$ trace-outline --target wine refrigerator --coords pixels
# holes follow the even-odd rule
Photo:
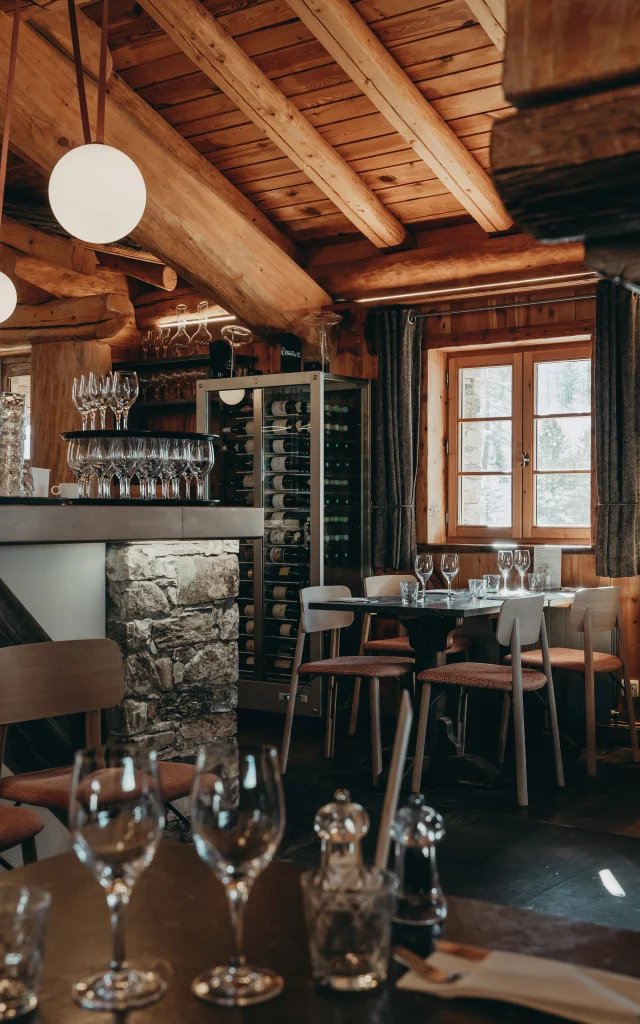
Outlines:
[[[239,707],[285,712],[300,616],[299,591],[304,586],[346,584],[357,595],[370,568],[370,383],[314,370],[296,373],[203,380],[197,386],[197,430],[221,433],[223,447],[209,480],[209,494],[226,506],[245,505],[263,508],[265,532],[263,540],[240,540],[239,629]],[[317,679],[299,690],[297,713],[322,716],[324,695]],[[304,659],[324,657],[319,635],[310,635]]]

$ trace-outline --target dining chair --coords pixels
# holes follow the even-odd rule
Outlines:
[[[8,726],[13,723],[83,713],[85,717],[86,747],[95,748],[102,744],[101,710],[119,704],[125,695],[125,681],[121,652],[113,641],[104,638],[36,643],[0,648],[0,763],[3,763]],[[73,766],[63,766],[0,778],[0,798],[47,808],[56,812],[67,812]],[[164,801],[168,803],[190,794],[194,770],[194,766],[166,761],[158,761],[160,787]]]
[[[415,653],[406,635],[381,639],[370,640],[371,625],[374,615],[368,611],[363,617],[360,654],[400,656],[405,657],[413,657]],[[411,574],[390,574],[368,577],[363,580],[364,595],[371,598],[400,596],[400,583],[405,582],[416,582],[416,577]],[[439,661],[445,662],[448,656],[463,653],[468,661],[471,641],[463,636],[458,636],[453,629],[448,635],[446,649],[439,654]],[[350,736],[356,733],[360,694],[360,679],[357,678],[354,685],[349,730]]]
[[[382,754],[380,724],[380,699],[379,680],[384,677],[399,680],[414,670],[413,659],[400,657],[339,656],[340,631],[351,626],[354,620],[354,612],[311,609],[311,603],[351,597],[350,588],[340,585],[303,588],[300,592],[301,616],[292,672],[281,753],[281,772],[286,772],[298,686],[300,676],[319,676],[328,678],[325,744],[325,757],[333,756],[335,745],[335,724],[337,705],[337,676],[367,678],[370,685],[372,763],[373,784],[376,785],[382,769]],[[302,664],[305,639],[308,634],[330,632],[330,657]]]
[[[577,592],[569,613],[569,623],[572,629],[583,635],[585,649],[561,648],[550,648],[549,656],[551,668],[582,674],[585,680],[586,730],[587,752],[587,772],[589,776],[596,777],[595,673],[614,674],[619,681],[622,675],[622,685],[629,724],[632,754],[634,762],[640,761],[633,697],[630,680],[626,646],[621,613],[621,586],[610,586],[597,588],[587,588]],[[617,634],[618,656],[593,650],[595,633],[614,630]],[[542,651],[536,650],[522,653],[522,664],[528,668],[539,669],[542,664]]]
[[[19,845],[22,850],[23,865],[34,863],[37,859],[37,854],[35,838],[45,827],[44,822],[38,815],[26,808],[7,805],[0,807],[0,854]],[[0,865],[11,871],[14,867],[0,855]]]
[[[431,687],[435,684],[463,687],[467,689],[485,689],[502,691],[512,699],[514,719],[518,804],[526,807],[528,802],[524,710],[523,693],[546,688],[555,765],[558,787],[564,787],[564,779],[552,674],[544,615],[544,594],[511,598],[503,602],[497,622],[497,639],[500,646],[511,646],[511,663],[506,665],[466,662],[441,666],[421,672],[418,676],[422,689],[412,786],[414,792],[420,791]],[[522,646],[541,642],[540,661],[543,670],[522,667]],[[506,736],[504,705],[500,728],[501,738]]]

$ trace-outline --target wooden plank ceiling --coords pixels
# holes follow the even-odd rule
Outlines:
[[[304,247],[330,242],[364,239],[351,220],[201,71],[133,0],[111,0],[110,47],[114,68],[130,86],[293,240]],[[359,176],[395,218],[412,230],[469,222],[469,214],[357,86],[283,0],[204,0],[204,4],[225,30]],[[465,0],[355,0],[354,8],[482,167],[488,168],[489,135],[493,121],[511,111],[502,92],[502,55],[477,17]],[[99,23],[101,3],[85,5],[84,12]]]

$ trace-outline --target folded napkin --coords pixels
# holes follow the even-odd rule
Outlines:
[[[460,973],[460,980],[448,983],[432,983],[409,970],[397,983],[397,988],[427,993],[443,998],[472,998],[493,999],[531,1008],[582,1024],[636,1024],[640,1021],[640,980],[602,970],[587,968],[531,956],[494,951],[481,960],[472,960],[438,951],[428,958],[428,963],[444,971]]]

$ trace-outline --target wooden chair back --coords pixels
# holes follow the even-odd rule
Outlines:
[[[539,640],[543,622],[544,600],[544,594],[510,598],[503,602],[500,612],[497,627],[497,639],[499,644],[506,647],[511,645],[512,635],[515,621],[519,623],[519,645],[525,646],[535,643]]]
[[[354,620],[354,614],[350,611],[337,611],[313,609],[309,607],[310,602],[329,601],[352,596],[349,587],[341,585],[333,586],[319,586],[303,588],[300,592],[301,604],[301,630],[304,634],[328,630],[337,630],[351,626]]]
[[[390,574],[373,576],[364,579],[363,583],[364,593],[365,597],[391,597],[400,595],[400,582],[416,582],[416,577],[412,574],[396,575]]]
[[[125,693],[124,670],[120,650],[113,641],[104,638],[36,643],[0,648],[0,728],[4,734],[8,724],[78,713],[86,714],[87,746],[97,746],[101,744],[100,725],[100,710],[112,707],[120,703]]]
[[[587,588],[576,593],[570,612],[569,618],[570,626],[577,632],[585,632],[585,617],[588,608],[590,610],[591,628],[592,632],[612,631],[616,626],[621,597],[621,586],[609,586],[599,588]]]

